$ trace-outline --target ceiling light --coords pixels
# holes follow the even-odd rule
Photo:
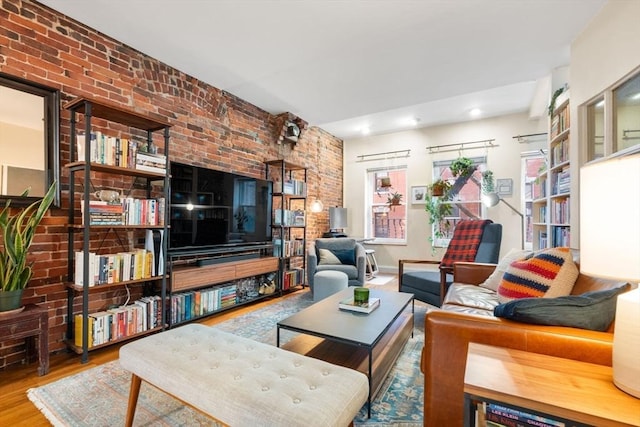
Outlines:
[[[481,110],[478,108],[474,108],[470,110],[469,114],[473,117],[477,117],[481,114]]]
[[[632,96],[631,97],[632,100],[636,100],[640,99],[640,92]]]
[[[406,120],[407,125],[412,126],[417,126],[420,120],[419,118],[410,118]]]
[[[363,126],[361,129],[361,133],[364,135],[368,135],[370,132],[370,128],[367,126]]]

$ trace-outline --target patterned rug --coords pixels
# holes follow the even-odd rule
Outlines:
[[[28,396],[54,426],[111,426],[122,425],[126,411],[130,380],[130,374],[121,368],[117,360],[40,387],[28,390]],[[424,335],[423,330],[424,316],[429,306],[416,301],[414,338],[410,338],[380,391],[373,402],[371,419],[366,418],[366,404],[354,421],[355,426],[422,426],[423,392],[423,381],[419,366],[420,354],[423,344]],[[259,341],[274,344],[276,340],[276,322],[312,304],[310,292],[303,292],[255,311],[229,320],[215,326],[226,331]],[[135,426],[217,426],[218,424],[148,384],[143,383],[136,413]],[[281,330],[281,341],[285,342],[295,335],[291,332]]]

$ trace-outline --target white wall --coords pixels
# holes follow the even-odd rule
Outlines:
[[[408,187],[432,183],[432,161],[458,158],[458,151],[429,155],[426,147],[431,146],[491,139],[495,139],[496,148],[464,150],[463,155],[469,157],[486,155],[488,159],[488,168],[493,171],[495,179],[510,178],[514,181],[513,196],[504,199],[519,209],[522,205],[520,174],[521,163],[520,156],[521,152],[537,150],[548,146],[544,137],[527,144],[520,144],[512,136],[547,132],[548,117],[531,121],[526,113],[420,129],[344,141],[344,198],[349,218],[348,234],[355,237],[364,235],[364,196],[366,169],[376,167],[408,165]],[[407,245],[375,245],[376,257],[380,268],[384,270],[396,269],[398,259],[441,259],[442,249],[433,254],[428,238],[431,232],[423,205],[409,205],[407,224]],[[488,211],[488,217],[495,222],[503,224],[502,255],[512,248],[520,246],[520,217],[502,203]],[[411,157],[402,159],[358,162],[357,156],[406,149],[411,149]]]
[[[640,26],[637,21],[640,14],[640,1],[632,0],[610,0],[601,11],[574,41],[571,46],[570,82],[571,86],[571,116],[576,119],[572,125],[572,139],[571,154],[572,164],[582,165],[586,158],[586,136],[584,123],[580,121],[579,107],[600,93],[623,79],[640,66],[640,50],[638,44],[640,37]],[[579,176],[572,171],[572,212],[579,213]],[[572,214],[572,247],[579,247],[579,215]]]

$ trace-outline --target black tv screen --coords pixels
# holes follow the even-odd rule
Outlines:
[[[237,246],[271,242],[271,227],[272,185],[271,181],[185,164],[172,162],[170,166],[171,176],[171,189],[169,246],[170,250],[185,250]]]

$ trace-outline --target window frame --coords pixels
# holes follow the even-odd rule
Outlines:
[[[407,179],[408,177],[408,165],[394,166],[370,168],[365,171],[365,186],[364,235],[365,239],[373,239],[370,243],[396,245],[407,245],[408,198],[409,196]],[[374,208],[397,209],[394,207],[389,207],[386,202],[374,202],[374,193],[386,196],[395,190],[404,196],[400,205],[404,210],[404,214],[401,223],[403,238],[375,237],[374,214]],[[402,172],[404,176],[403,180],[405,184],[399,187],[380,188],[379,181],[381,177],[390,172]]]

